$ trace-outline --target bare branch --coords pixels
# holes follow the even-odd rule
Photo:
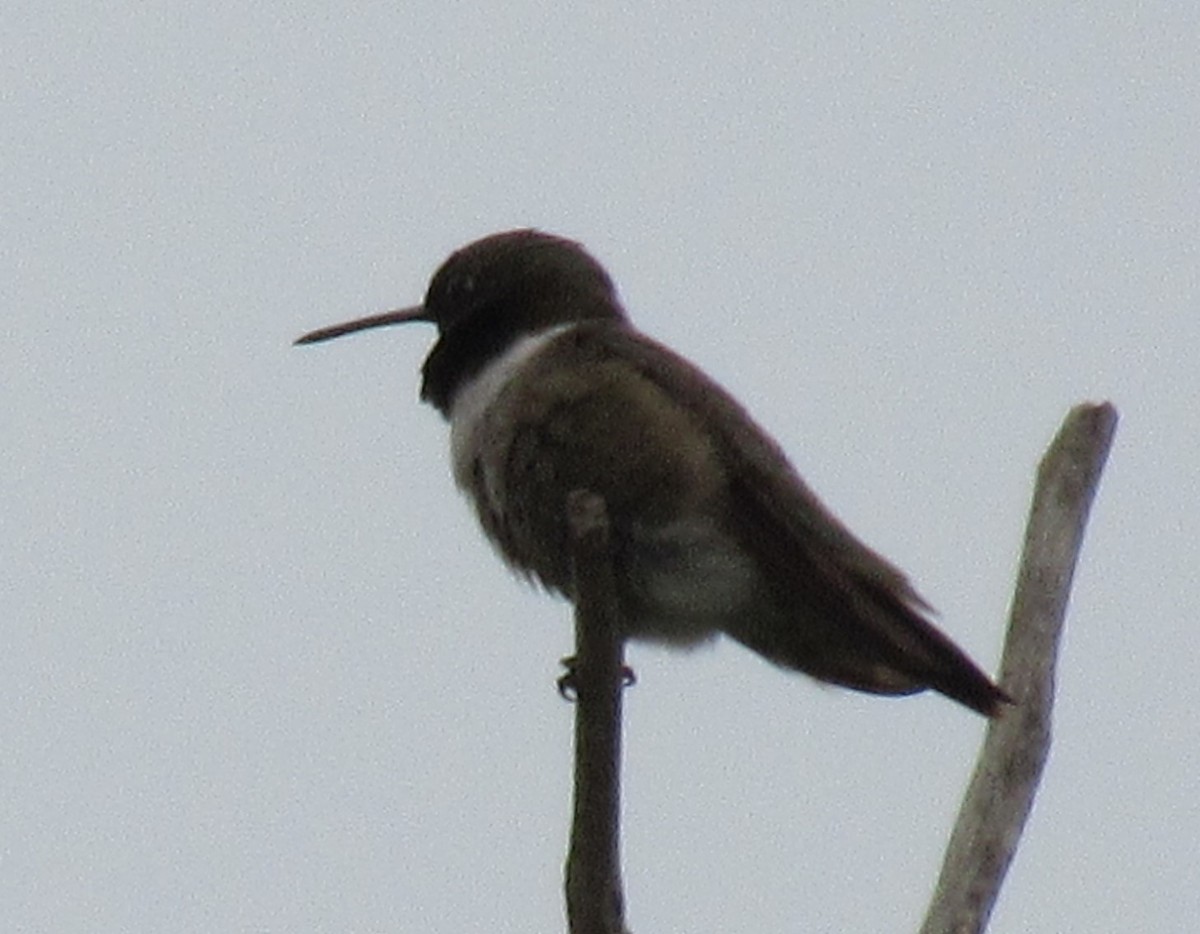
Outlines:
[[[1078,405],[1070,412],[1040,465],[1001,667],[1000,683],[1016,704],[992,721],[948,846],[938,883],[921,934],[977,934],[984,930],[1031,809],[1049,749],[1057,651],[1085,526],[1117,423],[1116,409],[1107,403]]]
[[[566,869],[567,912],[570,934],[626,934],[619,856],[619,818],[621,698],[625,675],[607,512],[603,498],[579,489],[569,494],[567,507],[575,582],[576,654],[565,679],[576,695],[575,802],[570,846]]]

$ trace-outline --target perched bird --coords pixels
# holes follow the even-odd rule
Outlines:
[[[898,569],[857,539],[812,493],[776,444],[729,394],[692,364],[632,327],[605,270],[578,243],[534,230],[516,230],[488,236],[453,253],[435,273],[422,304],[311,332],[295,343],[309,344],[375,326],[421,321],[437,325],[438,338],[423,365],[421,396],[450,421],[453,476],[472,501],[485,532],[511,566],[558,593],[574,597],[564,503],[571,490],[586,489],[603,497],[609,513],[620,616],[627,636],[684,646],[700,643],[722,632],[780,666],[806,673],[819,680],[877,694],[902,695],[933,689],[985,715],[995,716],[1009,698],[927,618],[930,608]]]

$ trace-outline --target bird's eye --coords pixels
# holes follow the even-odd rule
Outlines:
[[[462,301],[474,291],[476,284],[476,279],[474,273],[463,273],[449,279],[445,285],[443,294],[448,301]]]

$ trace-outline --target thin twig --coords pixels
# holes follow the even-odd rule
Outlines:
[[[1016,703],[990,725],[947,849],[938,883],[920,934],[977,934],[985,928],[1031,809],[1049,749],[1056,659],[1073,576],[1089,512],[1117,425],[1117,410],[1106,403],[1077,405],[1070,413],[1040,464],[1001,666],[1001,685]]]
[[[624,902],[619,859],[619,821],[621,697],[625,674],[607,513],[603,499],[586,491],[575,491],[568,497],[567,516],[570,530],[575,589],[576,655],[566,678],[576,697],[575,795],[573,823],[566,872],[567,915],[571,934],[627,934],[624,922]]]

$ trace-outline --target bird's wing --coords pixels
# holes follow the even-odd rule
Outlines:
[[[703,411],[729,466],[732,532],[756,557],[784,603],[805,608],[793,646],[774,644],[774,634],[749,632],[734,635],[775,660],[851,687],[884,693],[907,693],[932,687],[985,714],[994,714],[1006,697],[927,617],[931,610],[901,571],[863,543],[822,504],[793,468],[781,449],[728,393],[684,358],[628,327],[605,322],[578,329],[581,349],[594,342],[597,354],[618,353],[671,398],[693,411]],[[805,656],[806,665],[788,654]]]

